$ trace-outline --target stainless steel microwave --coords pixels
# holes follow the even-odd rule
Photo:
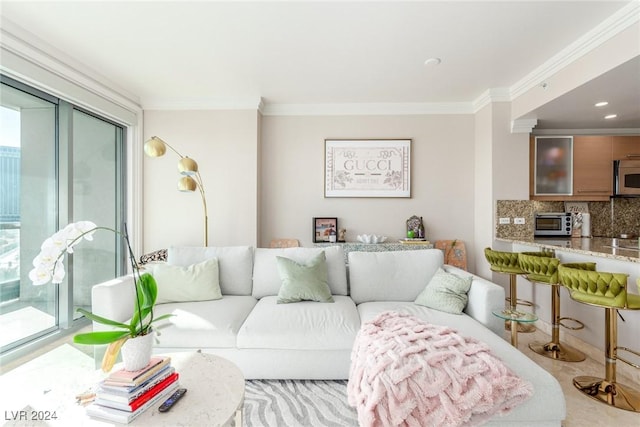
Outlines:
[[[614,163],[614,187],[615,195],[622,196],[640,196],[640,160],[616,160]]]
[[[571,237],[572,233],[572,214],[567,212],[561,212],[559,213],[536,213],[534,223],[534,235],[541,237]]]

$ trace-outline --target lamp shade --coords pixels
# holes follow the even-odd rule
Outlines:
[[[178,167],[179,172],[183,175],[192,175],[198,172],[198,165],[196,161],[188,157],[184,157],[179,160]]]
[[[180,178],[178,182],[178,190],[182,192],[192,192],[196,190],[197,186],[197,184],[195,180],[189,176],[185,176],[181,178]]]
[[[164,155],[166,151],[166,143],[158,137],[154,136],[146,141],[144,145],[144,150],[146,155],[150,157],[159,157]]]

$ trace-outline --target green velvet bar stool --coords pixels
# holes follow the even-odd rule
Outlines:
[[[571,362],[577,362],[585,360],[586,356],[581,352],[574,348],[560,342],[559,332],[560,326],[575,330],[583,329],[584,324],[576,319],[560,316],[560,290],[561,286],[558,279],[558,267],[560,263],[559,259],[554,257],[553,252],[545,251],[537,253],[521,253],[518,258],[520,268],[525,272],[524,277],[533,283],[539,283],[549,285],[551,293],[551,342],[541,342],[537,341],[529,344],[530,349],[543,356],[556,360]],[[561,323],[566,320],[570,320],[577,323],[578,327],[571,326]]]
[[[495,272],[509,275],[509,295],[506,300],[508,301],[510,310],[516,312],[518,304],[528,306],[532,306],[532,302],[517,299],[517,276],[525,273],[520,267],[518,261],[519,253],[515,252],[496,251],[486,247],[484,251],[486,258],[490,265],[490,269]],[[530,333],[537,329],[531,324],[526,324],[518,323],[518,332]],[[510,328],[511,322],[506,322],[505,326],[508,331]]]
[[[627,289],[628,274],[601,272],[576,268],[570,265],[559,264],[558,270],[560,283],[568,288],[572,299],[581,303],[604,308],[605,312],[605,377],[581,376],[573,378],[573,385],[584,394],[602,403],[629,411],[640,412],[640,391],[616,382],[616,362],[619,360],[636,368],[640,367],[618,355],[618,351],[625,351],[640,357],[640,353],[625,347],[617,347],[617,322],[618,310],[640,310],[640,295],[628,294]]]

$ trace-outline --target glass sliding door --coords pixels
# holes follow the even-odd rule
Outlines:
[[[51,332],[72,326],[78,307],[91,309],[91,287],[97,283],[119,276],[125,272],[123,242],[114,232],[97,231],[92,242],[83,242],[76,247],[73,255],[65,257],[67,275],[60,285],[34,286],[28,276],[43,241],[70,222],[85,220],[116,230],[123,230],[125,208],[124,155],[125,128],[16,81],[0,76],[0,331],[0,355]]]
[[[77,109],[72,112],[73,124],[73,150],[72,192],[74,221],[89,220],[100,226],[119,230],[123,221],[122,208],[121,204],[123,188],[120,168],[122,164],[121,151],[124,129],[112,123]],[[94,240],[89,244],[80,244],[74,252],[72,270],[74,287],[73,292],[73,306],[89,309],[91,300],[91,286],[114,277],[122,270],[123,239],[114,233],[107,231],[100,231],[94,234]]]
[[[33,286],[27,275],[32,268],[31,261],[38,253],[44,237],[56,231],[58,210],[56,164],[57,100],[40,93],[33,94],[3,83],[0,87],[0,112],[1,116],[0,137],[0,163],[2,167],[0,174],[0,327],[0,352],[10,349],[28,340],[54,330],[58,324],[58,286]]]

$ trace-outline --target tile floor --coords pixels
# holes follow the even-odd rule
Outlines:
[[[627,427],[640,427],[640,414],[609,407],[589,399],[576,390],[572,383],[572,377],[579,375],[590,375],[599,376],[604,373],[603,357],[601,353],[595,352],[583,362],[576,363],[558,362],[539,355],[529,349],[528,343],[532,341],[544,341],[549,340],[549,336],[538,329],[535,333],[519,333],[519,343],[518,348],[529,357],[548,371],[558,379],[564,391],[567,407],[567,417],[563,425],[565,427],[581,427],[586,426],[593,427],[604,426]],[[70,336],[46,347],[41,350],[21,359],[2,366],[0,372],[4,373],[56,347],[66,343],[74,345]],[[618,381],[640,390],[640,381],[621,374],[619,370],[618,375]],[[87,351],[87,346],[78,346],[82,351]],[[505,339],[509,339],[508,332],[505,332]]]
[[[534,333],[522,333],[518,335],[518,349],[557,378],[564,392],[567,408],[567,417],[563,425],[565,427],[580,427],[587,426],[591,427],[604,426],[627,427],[640,427],[640,413],[632,412],[610,407],[585,396],[574,387],[572,381],[573,377],[581,375],[604,376],[604,356],[602,352],[597,352],[582,362],[560,362],[541,356],[529,349],[528,344],[533,341],[548,341],[551,337],[537,329]],[[621,374],[619,369],[617,375],[617,382],[630,386],[640,391],[640,383],[631,379],[627,376]],[[507,331],[504,338],[509,339]]]

